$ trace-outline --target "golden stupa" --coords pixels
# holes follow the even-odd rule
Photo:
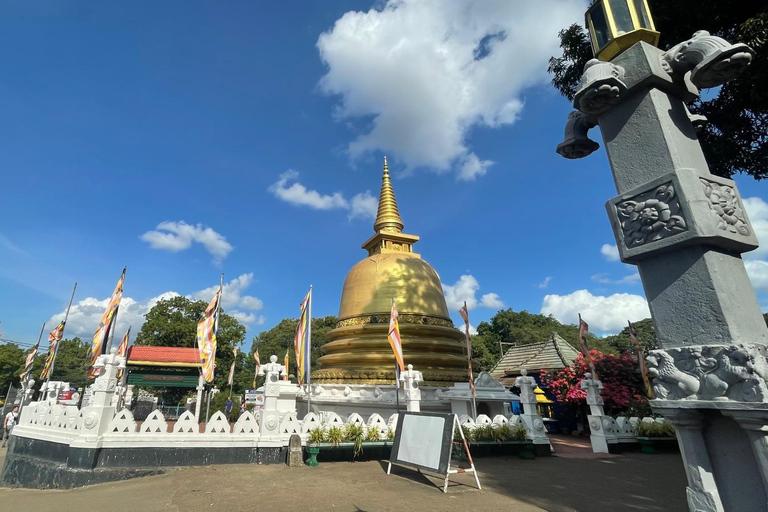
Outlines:
[[[361,245],[369,254],[351,269],[344,282],[337,325],[328,335],[328,341],[323,347],[324,355],[318,361],[321,369],[313,374],[313,382],[356,384],[394,384],[394,357],[387,338],[392,300],[394,299],[399,313],[399,322],[405,363],[422,372],[426,385],[444,385],[448,383],[467,380],[467,363],[463,333],[455,329],[449,316],[439,277],[435,270],[413,250],[413,245],[419,240],[418,236],[405,234],[392,187],[385,156],[381,190],[374,228],[375,234]]]

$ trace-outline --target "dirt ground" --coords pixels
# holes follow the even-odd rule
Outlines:
[[[472,475],[453,475],[446,495],[441,492],[441,480],[407,468],[394,467],[391,475],[386,475],[386,462],[375,461],[322,463],[318,468],[289,468],[285,466],[229,465],[175,469],[163,475],[63,491],[0,488],[0,506],[1,510],[74,511],[102,508],[118,511],[188,511],[319,510],[358,511],[431,510],[467,512],[471,510],[558,511],[688,511],[685,500],[685,475],[679,453],[602,455],[593,455],[583,440],[560,438],[554,440],[557,456],[528,461],[513,457],[485,457],[476,461],[483,490],[477,490]]]

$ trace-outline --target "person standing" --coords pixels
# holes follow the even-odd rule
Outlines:
[[[11,412],[10,412],[5,416],[3,424],[3,434],[2,447],[7,447],[7,440],[9,439],[12,430],[18,420],[18,414],[19,408],[18,406],[14,406]]]
[[[229,396],[226,401],[225,410],[225,414],[228,419],[232,410],[233,404],[231,397],[232,396]]]

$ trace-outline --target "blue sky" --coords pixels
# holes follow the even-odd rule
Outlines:
[[[91,336],[124,264],[128,269],[118,332],[140,326],[141,316],[158,298],[174,293],[209,299],[222,271],[226,280],[225,308],[244,321],[250,337],[296,312],[309,284],[315,287],[314,315],[336,314],[345,273],[365,255],[359,245],[372,234],[371,210],[379,189],[383,154],[388,156],[405,231],[422,237],[416,248],[441,276],[452,311],[468,299],[474,326],[502,307],[549,313],[568,323],[581,311],[595,332],[615,332],[626,322],[648,316],[634,269],[614,260],[609,246],[615,244],[603,203],[616,194],[603,150],[586,159],[568,162],[554,153],[571,106],[549,84],[545,61],[557,51],[556,30],[582,18],[584,1],[436,3],[405,0],[395,3],[373,2],[106,2],[80,4],[46,1],[3,4],[0,20],[0,177],[0,319],[5,338],[33,343],[42,323],[60,319],[75,280],[78,287],[67,335]],[[768,242],[768,209],[764,186],[748,178],[736,178],[757,232]],[[749,268],[764,309],[768,304],[768,264],[762,250],[750,256]]]

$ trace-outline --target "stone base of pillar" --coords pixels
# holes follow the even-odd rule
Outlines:
[[[594,453],[609,453],[618,446],[618,439],[614,419],[608,416],[604,416],[588,415],[588,422],[590,429],[590,439]]]
[[[712,511],[737,510],[768,510],[768,403],[752,403],[727,400],[652,400],[651,404],[655,412],[664,415],[675,428],[688,480],[687,496],[691,510]]]

